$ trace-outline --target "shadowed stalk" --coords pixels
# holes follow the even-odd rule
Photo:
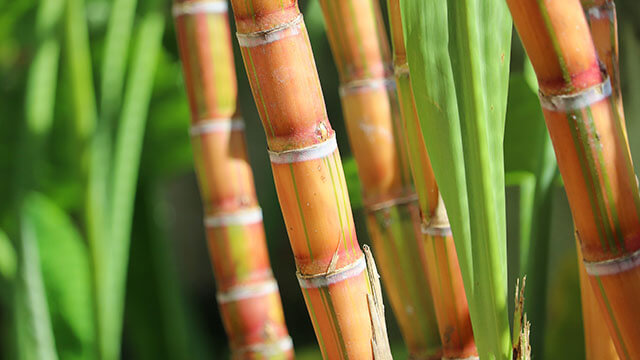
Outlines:
[[[413,188],[403,126],[392,72],[391,58],[379,4],[373,0],[320,0],[328,35],[334,59],[339,71],[341,85],[339,90],[352,151],[356,160],[363,193],[364,208],[367,213],[367,226],[378,261],[387,293],[412,358],[417,359],[441,358],[442,354],[425,265],[427,261],[421,232],[418,199]]]
[[[561,2],[528,0],[516,1],[508,0],[517,29],[534,68],[540,88],[540,96],[546,122],[552,141],[567,194],[582,251],[585,268],[620,357],[626,359],[640,357],[640,329],[636,326],[640,319],[640,311],[636,303],[640,288],[640,269],[637,265],[640,247],[640,197],[632,164],[624,125],[610,77],[600,68],[598,54],[579,0],[569,0]]]
[[[334,132],[328,120],[319,80],[305,25],[296,0],[232,0],[232,4],[238,32],[237,36],[254,97],[266,135],[276,188],[296,263],[297,274],[323,357],[327,359],[373,359],[372,339],[374,331],[368,305],[369,281],[365,271],[365,260],[357,240],[346,183]]]
[[[604,318],[599,307],[596,296],[590,284],[583,262],[579,261],[579,270],[582,313],[584,326],[585,340],[586,360],[610,359],[613,360],[619,359],[615,347],[613,340],[609,332]],[[576,238],[576,243],[578,258],[582,260],[582,254],[578,240]]]
[[[226,1],[214,0],[210,1],[177,1],[173,8],[184,75],[191,111],[191,134],[196,167],[206,219],[205,223],[211,259],[218,290],[217,296],[221,314],[229,340],[233,359],[293,359],[293,346],[286,328],[279,291],[271,270],[262,221],[262,213],[256,198],[253,176],[248,160],[244,134],[244,121],[235,115],[237,108],[237,87]]]

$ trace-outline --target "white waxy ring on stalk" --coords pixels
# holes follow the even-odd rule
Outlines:
[[[278,286],[275,280],[271,279],[263,282],[244,285],[235,286],[224,292],[218,292],[216,296],[218,303],[223,304],[251,298],[259,297],[273,293],[278,292]]]
[[[227,13],[228,9],[227,1],[208,1],[206,2],[188,2],[176,3],[173,5],[172,12],[173,16],[176,18],[183,15],[208,14],[216,14]]]
[[[602,19],[607,18],[611,21],[615,21],[615,2],[607,2],[598,6],[590,7],[587,12],[590,18],[598,20]]]
[[[385,201],[380,202],[371,204],[366,206],[366,210],[370,212],[375,212],[386,209],[396,206],[405,205],[417,202],[419,199],[417,194],[411,194],[411,195],[403,197]]]
[[[325,274],[311,275],[303,275],[297,272],[297,275],[299,283],[302,288],[324,288],[336,283],[338,283],[358,276],[364,271],[366,266],[365,257],[363,256],[353,263],[347,265],[342,268],[335,270]]]
[[[586,271],[589,275],[596,276],[605,276],[619,274],[630,270],[640,265],[640,250],[636,250],[635,252],[615,259],[594,262],[584,261]]]
[[[210,215],[205,218],[205,223],[206,227],[220,227],[236,225],[245,225],[257,223],[263,220],[262,212],[261,208],[257,207],[249,210],[230,213],[226,213],[220,214]]]
[[[560,95],[545,95],[540,90],[539,95],[541,106],[546,110],[558,112],[567,112],[581,110],[610,97],[612,93],[611,83],[608,76],[604,81],[591,87],[585,89],[574,94]]]
[[[356,93],[367,92],[367,91],[381,88],[394,89],[396,86],[394,78],[383,78],[381,79],[374,79],[356,80],[340,85],[339,89],[339,93],[341,97],[351,94]]]
[[[190,127],[190,136],[198,136],[210,133],[219,132],[227,132],[231,131],[244,130],[245,126],[244,121],[239,118],[221,118],[217,119],[208,119],[199,121]]]
[[[432,226],[428,224],[423,223],[422,225],[421,223],[421,233],[426,235],[444,237],[452,235],[451,227]]]
[[[242,355],[244,354],[259,354],[265,357],[270,357],[293,349],[293,344],[292,340],[289,336],[285,336],[273,342],[267,342],[256,344],[251,345],[241,348],[233,349],[233,353]],[[238,358],[244,358],[243,356],[239,356]]]
[[[277,164],[288,164],[324,158],[329,156],[335,152],[337,148],[337,144],[335,135],[333,135],[322,143],[298,149],[277,152],[269,150],[269,156],[272,163]]]
[[[293,36],[299,35],[302,27],[303,20],[302,13],[296,17],[296,18],[289,22],[282,24],[270,29],[251,33],[238,33],[236,34],[240,47],[255,47],[264,45]]]

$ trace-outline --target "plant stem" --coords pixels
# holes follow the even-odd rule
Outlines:
[[[327,117],[324,101],[306,29],[296,0],[232,0],[241,50],[254,97],[266,133],[276,188],[298,270],[298,276],[324,359],[372,359],[372,328],[367,297],[369,290],[363,254],[358,244],[343,170],[333,131]]]
[[[262,213],[256,198],[253,176],[248,160],[244,132],[244,122],[233,114],[236,112],[237,88],[226,1],[179,1],[174,4],[174,13],[187,91],[190,103],[192,123],[191,127],[192,141],[200,188],[204,204],[209,249],[218,288],[218,302],[234,359],[275,358],[293,358],[292,343],[286,328],[279,292],[270,266],[262,221]]]
[[[412,183],[404,129],[400,115],[394,80],[391,76],[392,66],[382,18],[378,2],[370,0],[320,0],[333,56],[338,68],[341,81],[340,94],[350,142],[357,164],[362,185],[364,206],[367,212],[367,225],[393,309],[412,357],[418,359],[442,356],[431,294],[424,289],[429,289],[424,244],[422,240],[418,202]]]
[[[545,119],[555,150],[582,250],[584,265],[615,343],[619,357],[626,359],[640,357],[640,330],[636,325],[640,319],[640,310],[635,303],[640,290],[640,267],[636,266],[640,244],[640,198],[629,151],[625,127],[616,98],[617,88],[612,90],[611,79],[599,68],[597,48],[593,41],[579,0],[570,0],[561,2],[545,1],[508,1],[515,23],[538,79]]]
[[[418,194],[422,218],[423,242],[430,287],[433,296],[439,331],[443,346],[443,356],[450,358],[464,358],[477,356],[469,315],[467,298],[465,292],[456,251],[449,222],[442,201],[422,134],[422,130],[415,105],[406,52],[399,0],[387,0],[390,22],[395,74],[402,117],[412,173]]]

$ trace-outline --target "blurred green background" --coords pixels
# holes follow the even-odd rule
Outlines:
[[[188,134],[189,115],[169,1],[91,0],[0,0],[0,359],[93,359],[97,358],[152,359],[220,359],[228,357],[226,338],[217,309],[214,283],[202,225],[202,214]],[[246,120],[250,159],[254,170],[258,196],[262,207],[274,274],[279,284],[287,322],[299,359],[320,359],[313,331],[295,276],[295,267],[274,188],[263,134],[235,41],[240,107]],[[532,344],[540,358],[584,358],[578,277],[570,214],[560,180],[556,178],[552,198],[549,249],[546,253],[546,320],[543,328],[533,322],[531,331],[544,340],[544,346]],[[328,46],[321,12],[317,0],[301,1],[329,113],[343,155],[360,241],[368,242],[360,199],[356,165],[350,156],[337,90],[338,79]],[[633,19],[640,18],[639,6],[629,1],[619,3],[623,91],[631,148],[636,162],[640,157],[640,36]],[[543,155],[528,150],[518,137],[528,137],[520,122],[541,121],[536,97],[525,91],[522,46],[513,45],[513,68],[505,149],[507,169],[524,156],[535,160]],[[517,269],[522,205],[529,185],[513,172],[507,194],[509,261]],[[407,355],[389,306],[387,316],[395,358],[404,359]],[[510,275],[510,289],[515,288],[516,269]]]

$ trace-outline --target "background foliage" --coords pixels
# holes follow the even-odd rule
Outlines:
[[[0,5],[0,344],[0,359],[93,359],[99,356],[135,359],[219,359],[229,352],[216,305],[214,284],[205,244],[201,210],[188,135],[188,112],[169,1],[95,0],[1,0]],[[515,32],[505,142],[505,153],[510,290],[518,274],[531,273],[527,303],[532,314],[533,349],[544,358],[584,358],[576,260],[568,205],[547,147],[546,133],[523,53]],[[279,281],[286,319],[300,358],[319,358],[311,324],[294,274],[295,270],[271,176],[265,141],[236,46],[240,104],[247,122],[247,137],[275,275]],[[301,1],[329,113],[343,155],[360,239],[367,243],[355,164],[350,157],[337,90],[338,82],[317,0]],[[640,35],[632,20],[640,15],[640,7],[628,1],[619,3],[623,90],[632,152],[636,160],[640,158],[640,81],[640,43]],[[395,358],[407,358],[391,313],[387,314]],[[117,335],[122,321],[123,337]]]

